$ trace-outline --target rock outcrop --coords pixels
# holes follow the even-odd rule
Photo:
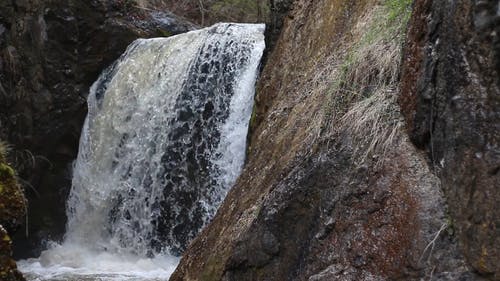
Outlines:
[[[154,6],[144,8],[133,1],[108,0],[88,1],[43,1],[1,1],[0,6],[0,137],[13,144],[12,161],[25,183],[30,206],[29,238],[22,235],[15,237],[16,251],[26,256],[35,255],[42,239],[59,239],[64,232],[65,218],[65,203],[70,184],[70,164],[76,157],[80,132],[86,113],[86,97],[90,86],[101,71],[117,58],[134,39],[141,37],[167,36],[193,29],[194,25],[171,14],[153,10]],[[46,206],[60,206],[55,208]]]
[[[402,58],[402,47],[413,1],[397,0],[384,1],[296,0],[285,22],[280,38],[265,67],[258,86],[247,165],[212,222],[190,245],[171,280],[410,280],[482,280],[491,276],[480,276],[468,265],[459,247],[454,220],[458,205],[451,198],[449,210],[441,185],[449,184],[428,158],[429,154],[418,149],[427,145],[419,142],[413,133],[408,137],[406,129],[412,130],[414,123],[408,122],[408,108],[402,105],[404,118],[397,100],[407,95],[407,82],[400,84],[400,61],[408,65],[407,57]],[[412,39],[412,28],[427,34],[414,23],[453,11],[457,14],[473,12],[462,1],[451,9],[444,3],[436,4],[423,12],[418,1],[411,23],[409,42],[429,43],[418,34]],[[460,170],[462,179],[479,181],[476,176],[497,173],[489,168],[478,174],[479,164],[471,171]],[[485,177],[492,202],[498,202],[497,182]],[[490,87],[497,83],[491,65],[483,65]],[[488,125],[478,114],[475,125],[485,127],[498,123],[498,118]],[[461,129],[451,126],[444,136],[451,137]],[[467,108],[466,116],[480,113],[479,108]],[[424,22],[436,28],[445,28],[440,22]],[[432,85],[423,78],[419,90]],[[488,211],[481,214],[495,214],[494,206],[487,205]],[[421,69],[430,66],[417,58],[412,66],[423,62]],[[465,133],[469,138],[480,138],[477,134]],[[497,92],[490,92],[492,100],[498,98]],[[467,157],[478,159],[477,155],[465,153]],[[494,111],[489,111],[489,118],[496,118]],[[485,228],[495,231],[494,223]],[[456,167],[463,167],[458,157]],[[483,51],[491,50],[491,46],[485,46]],[[499,108],[497,104],[490,104],[491,108]],[[433,16],[425,17],[430,10]],[[442,56],[448,55],[445,47]],[[461,20],[471,19],[462,15]]]
[[[408,125],[408,131],[414,144],[427,152],[430,165],[441,180],[446,196],[451,216],[463,250],[468,260],[478,272],[495,280],[500,280],[500,164],[500,7],[498,1],[428,1],[417,1],[414,14],[410,26],[403,69],[402,82],[401,106]]]
[[[12,258],[12,242],[8,233],[14,233],[25,217],[26,203],[22,190],[16,179],[15,171],[6,163],[6,145],[0,141],[0,280],[9,281],[17,281],[24,280],[21,273],[17,269],[16,264]]]

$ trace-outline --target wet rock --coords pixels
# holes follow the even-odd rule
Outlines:
[[[65,204],[70,185],[72,161],[76,158],[81,128],[86,114],[86,98],[90,86],[97,78],[100,72],[121,55],[130,42],[138,38],[168,36],[194,29],[194,25],[170,13],[157,11],[152,4],[148,9],[134,5],[125,5],[120,1],[111,0],[83,1],[3,1],[0,5],[0,107],[0,137],[13,144],[12,162],[26,186],[30,212],[29,236],[21,235],[13,236],[17,257],[27,257],[39,254],[40,241],[47,238],[57,240],[63,237],[65,223]],[[60,206],[54,209],[47,206]]]

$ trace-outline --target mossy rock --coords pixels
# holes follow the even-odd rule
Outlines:
[[[10,233],[14,232],[20,224],[24,218],[26,210],[26,201],[22,190],[17,180],[14,169],[6,163],[4,161],[0,161],[0,224],[4,226]],[[2,157],[2,160],[6,159]]]
[[[5,281],[21,281],[25,280],[21,273],[17,269],[16,263],[12,258],[12,242],[6,230],[0,225],[0,280]]]
[[[15,173],[13,169],[8,165],[3,163],[0,163],[0,180],[6,179],[13,178],[15,177]]]

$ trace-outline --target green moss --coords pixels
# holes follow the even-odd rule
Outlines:
[[[209,14],[211,14],[216,17],[229,17],[228,20],[231,20],[231,17],[234,17],[234,21],[240,18],[244,21],[251,22],[261,22],[265,21],[269,13],[269,7],[267,1],[243,0],[219,0],[214,2],[208,9]]]
[[[14,171],[9,165],[2,163],[0,163],[0,178],[11,178],[15,176],[15,172]]]
[[[373,46],[384,44],[388,42],[395,42],[401,46],[404,39],[404,33],[408,21],[411,15],[412,0],[385,0],[376,13],[374,18],[368,25],[360,40],[351,47],[339,67],[339,72],[335,80],[331,82],[328,92],[332,94],[333,101],[328,104],[331,110],[339,114],[345,113],[351,103],[366,98],[370,98],[370,93],[362,90],[363,88],[375,86],[386,83],[394,83],[395,77],[390,77],[384,81],[371,81],[370,85],[365,85],[367,81],[358,81],[353,77],[353,73],[359,70],[360,64],[368,59],[366,52]],[[371,74],[367,72],[365,78]]]
[[[252,127],[254,126],[256,121],[257,115],[256,109],[257,109],[256,105],[254,104],[252,111],[250,120],[249,125],[250,128],[254,128]]]
[[[386,0],[384,4],[385,7],[387,11],[387,21],[391,23],[397,20],[399,21],[400,21],[400,19],[405,26],[410,17],[411,13],[411,9],[413,0]]]
[[[3,184],[0,182],[0,194],[2,194],[4,190],[5,189]]]
[[[159,29],[158,31],[160,35],[160,36],[165,37],[169,37],[173,35],[168,31],[163,29]]]

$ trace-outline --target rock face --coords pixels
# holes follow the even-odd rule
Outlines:
[[[70,184],[70,164],[76,157],[81,128],[86,114],[86,98],[89,87],[101,71],[120,55],[133,40],[139,37],[167,36],[193,29],[193,25],[170,14],[137,7],[132,1],[58,1],[1,1],[0,6],[0,136],[15,145],[12,159],[22,178],[26,181],[30,210],[29,239],[23,236],[15,237],[17,251],[27,256],[35,254],[42,238],[58,239],[64,233],[65,217],[65,203]],[[47,208],[47,206],[61,206],[57,208]]]
[[[496,280],[500,280],[500,180],[500,20],[498,1],[418,1],[408,32],[408,43],[405,51],[407,58],[403,66],[401,105],[408,125],[408,130],[413,143],[426,151],[432,167],[441,180],[462,248],[468,260],[477,271]]]
[[[396,102],[400,92],[399,76],[402,46],[412,1],[371,1],[323,0],[317,1],[297,0],[285,21],[281,36],[268,60],[259,83],[247,165],[212,222],[191,244],[170,280],[469,280],[484,280],[469,268],[460,252],[439,178],[427,161],[427,154],[415,148],[405,131],[405,121]]]
[[[14,233],[24,218],[26,209],[26,202],[21,188],[17,182],[14,170],[6,163],[6,147],[0,140],[0,280],[11,281],[24,280],[20,272],[18,272],[16,265],[12,257],[12,243],[8,233]]]

